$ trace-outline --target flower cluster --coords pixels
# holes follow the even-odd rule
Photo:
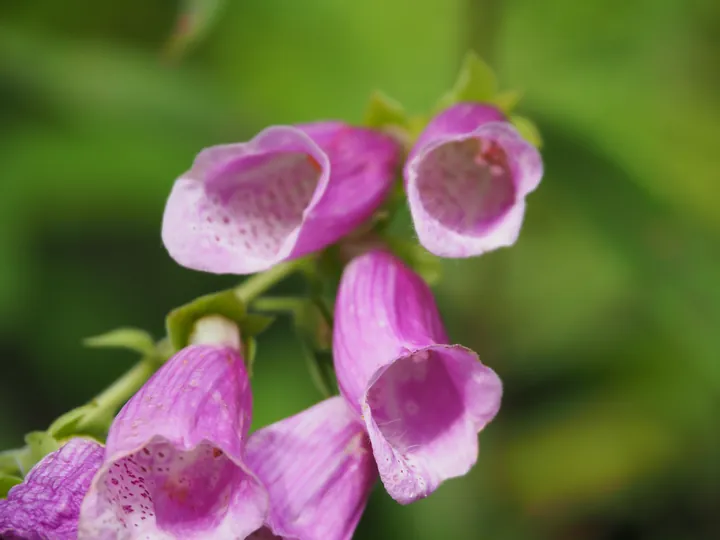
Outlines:
[[[471,349],[450,342],[428,285],[404,262],[382,245],[357,254],[344,267],[335,300],[332,334],[333,362],[340,394],[249,435],[252,410],[251,386],[238,333],[229,339],[196,340],[173,355],[122,408],[110,427],[104,448],[93,441],[74,437],[43,459],[0,505],[0,534],[3,538],[100,539],[128,538],[350,540],[378,476],[390,497],[405,505],[432,494],[444,480],[466,474],[479,455],[477,435],[498,413],[502,391],[500,379]],[[405,153],[397,141],[383,132],[332,122],[268,128],[248,142],[207,148],[175,183],[166,206],[161,235],[168,252],[182,266],[213,273],[251,274],[329,247],[368,221],[387,197],[400,170],[418,240],[430,252],[441,257],[470,257],[514,243],[522,226],[525,196],[537,187],[543,172],[540,156],[494,105],[460,102],[436,116]]]
[[[163,241],[171,256],[183,266],[214,273],[249,274],[267,269],[277,263],[320,250],[337,241],[370,217],[391,188],[399,155],[398,146],[388,135],[332,121],[305,125],[268,128],[246,143],[218,146],[204,150],[197,157],[191,169],[176,182],[167,204],[162,231]],[[442,112],[430,122],[410,152],[403,171],[409,206],[420,243],[430,252],[443,257],[470,257],[516,242],[525,210],[524,197],[536,188],[542,176],[542,162],[536,149],[522,137],[495,106],[475,103],[460,103]]]

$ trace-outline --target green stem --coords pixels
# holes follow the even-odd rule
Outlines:
[[[99,419],[108,414],[112,415],[133,395],[137,392],[158,367],[158,364],[148,357],[138,363],[121,377],[93,399],[90,403],[95,406],[94,410],[83,419],[77,427],[80,428],[90,425],[95,420]]]
[[[295,297],[263,297],[256,300],[252,304],[253,308],[260,312],[279,313],[287,313],[294,314],[303,307],[303,299]]]
[[[502,5],[496,0],[465,0],[462,14],[465,33],[464,38],[464,49],[474,50],[478,54],[489,64],[493,65],[496,60],[498,29],[500,25]]]
[[[95,422],[115,413],[133,394],[138,391],[160,365],[153,357],[147,357],[138,363],[121,377],[91,401],[93,409],[78,425],[78,430],[89,426]],[[254,275],[235,288],[235,292],[239,299],[247,304],[284,278],[308,263],[307,259],[300,259],[279,264],[262,273]]]
[[[235,293],[246,305],[287,276],[295,272],[308,263],[308,260],[303,258],[278,264],[266,271],[249,277],[245,281],[235,288]]]

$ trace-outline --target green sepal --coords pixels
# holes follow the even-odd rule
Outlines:
[[[93,403],[89,403],[71,410],[57,418],[50,426],[47,431],[48,434],[56,439],[63,439],[69,436],[77,433],[77,429],[79,425],[86,417],[89,413],[95,411],[96,407]]]
[[[437,106],[438,111],[460,102],[491,102],[497,93],[497,79],[494,72],[478,55],[471,51],[466,54],[453,88],[440,99]]]
[[[511,122],[522,136],[529,142],[538,148],[541,148],[543,143],[540,132],[535,123],[526,117],[514,115],[509,118]]]
[[[60,446],[58,442],[53,436],[46,432],[40,431],[27,433],[24,439],[30,451],[31,458],[36,463],[46,456],[48,454],[57,450]]]
[[[243,341],[260,334],[269,328],[275,320],[275,317],[253,313],[249,313],[241,320],[241,334]]]
[[[338,394],[339,392],[334,370],[332,353],[328,351],[321,351],[313,348],[301,340],[301,348],[312,380],[315,386],[323,398],[328,398]]]
[[[506,90],[500,92],[492,98],[492,102],[508,116],[514,109],[522,98],[522,92],[515,90]]]
[[[363,124],[368,127],[372,128],[379,129],[389,126],[397,126],[406,127],[408,124],[408,117],[402,105],[398,102],[379,91],[374,91],[371,96],[365,112]]]
[[[28,433],[25,437],[26,447],[15,451],[15,457],[17,461],[17,470],[24,477],[33,466],[44,458],[48,454],[57,450],[60,446],[57,440],[46,432],[38,431]]]
[[[427,125],[429,121],[429,117],[425,115],[414,115],[408,119],[408,130],[409,136],[411,141],[415,142]]]
[[[173,350],[177,351],[188,345],[191,336],[196,322],[203,317],[213,315],[220,315],[236,323],[239,327],[242,340],[245,341],[249,338],[257,335],[268,328],[274,320],[272,317],[247,313],[245,306],[236,294],[234,290],[230,289],[200,297],[185,305],[171,311],[166,320],[167,333]]]
[[[6,498],[9,491],[12,487],[21,483],[22,483],[22,478],[12,475],[0,473],[0,499]]]
[[[430,285],[437,283],[440,279],[442,275],[442,263],[440,258],[434,255],[418,244],[414,241],[402,238],[386,236],[385,240],[389,248],[411,268]]]
[[[160,363],[163,363],[169,359],[172,355],[174,351],[171,343],[168,337],[165,337],[156,343],[156,353]]]
[[[72,436],[79,436],[91,438],[103,444],[114,419],[118,409],[110,409],[104,410],[100,409],[92,402],[88,404],[89,409],[87,415],[80,418],[75,426],[75,430],[69,434],[67,429],[62,435],[62,440]]]
[[[253,369],[257,351],[257,340],[253,337],[246,337],[243,341],[242,345],[243,347],[243,356],[245,363],[247,371],[249,377],[252,377],[253,373]]]
[[[23,469],[22,465],[27,459],[21,455],[29,452],[26,446],[25,448],[13,449],[0,452],[0,473],[11,475],[22,474]]]
[[[87,338],[83,340],[83,344],[88,347],[105,348],[125,348],[139,353],[142,355],[152,355],[155,351],[155,344],[151,335],[147,332],[143,330],[134,328],[119,328],[97,336]]]
[[[246,316],[245,306],[236,295],[232,289],[211,294],[200,297],[185,305],[175,309],[169,313],[166,319],[167,334],[173,349],[178,351],[187,346],[194,329],[194,325],[200,318],[210,315],[221,315],[239,324]]]

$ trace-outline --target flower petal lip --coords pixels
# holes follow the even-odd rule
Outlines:
[[[273,534],[284,539],[295,538],[305,540],[350,540],[365,508],[371,489],[377,478],[377,470],[363,425],[341,396],[323,401],[300,413],[257,431],[250,437],[247,447],[247,462],[268,489],[270,497],[270,510],[263,535]]]
[[[538,186],[543,174],[542,159],[537,149],[524,139],[496,107],[474,103],[461,103],[448,109],[434,118],[421,135],[410,153],[404,169],[405,184],[412,217],[420,241],[431,253],[446,257],[470,257],[505,246],[511,245],[517,240],[525,211],[524,198]]]
[[[259,481],[244,462],[244,444],[251,419],[251,397],[247,375],[241,356],[232,348],[207,345],[195,345],[183,349],[162,366],[120,412],[111,426],[107,439],[105,463],[96,476],[83,502],[78,537],[91,539],[132,538],[245,538],[263,524],[267,510],[267,494]]]
[[[343,273],[336,303],[333,347],[335,366],[341,392],[353,409],[360,414],[366,426],[381,479],[388,493],[400,503],[407,504],[432,493],[444,480],[465,474],[475,463],[478,451],[477,434],[499,411],[503,385],[497,375],[481,363],[474,352],[459,345],[450,345],[431,292],[425,283],[396,257],[384,251],[371,251],[352,260]]]
[[[388,136],[368,129],[352,127],[338,122],[319,122],[297,126],[275,126],[265,129],[249,142],[217,146],[203,150],[196,158],[191,169],[176,181],[168,199],[163,220],[162,239],[170,255],[183,266],[214,273],[246,274],[264,270],[281,261],[299,257],[330,245],[366,220],[383,200],[393,181],[399,153],[398,145]]]
[[[8,494],[8,498],[0,501],[0,537],[10,540],[15,539],[41,539],[68,540],[77,538],[78,521],[81,503],[93,477],[102,463],[104,454],[102,445],[93,440],[81,438],[74,438],[69,440],[60,448],[44,457],[28,474],[23,483],[13,487]]]
[[[472,132],[480,126],[489,122],[506,122],[507,118],[499,109],[491,105],[466,102],[456,104],[446,109],[431,119],[431,120],[419,136],[409,154],[407,159],[412,160],[427,144],[444,139],[449,136]]]

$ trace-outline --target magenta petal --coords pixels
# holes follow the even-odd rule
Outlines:
[[[391,185],[398,156],[398,147],[388,136],[366,129],[354,128],[335,121],[295,127],[281,126],[267,128],[249,142],[214,147],[201,151],[191,169],[176,181],[168,200],[163,221],[162,236],[170,255],[179,263],[187,267],[215,273],[247,274],[264,270],[281,261],[296,258],[323,248],[339,239],[368,218],[381,202]]]
[[[350,540],[365,507],[371,488],[377,477],[377,471],[363,425],[340,396],[326,400],[298,414],[260,430],[251,436],[247,446],[247,463],[267,487],[270,497],[270,511],[265,529],[251,538],[275,538],[309,540]]]
[[[543,174],[542,160],[538,151],[519,134],[497,109],[488,105],[463,103],[451,107],[433,119],[419,138],[406,163],[404,173],[410,209],[419,240],[431,253],[446,257],[471,257],[500,247],[512,245],[516,241],[523,221],[525,197],[537,187]]]
[[[364,418],[381,478],[389,494],[400,503],[408,503],[431,494],[445,479],[465,474],[477,460],[477,434],[498,412],[502,391],[501,381],[492,370],[480,363],[475,352],[458,345],[449,345],[435,302],[427,285],[397,258],[385,252],[373,251],[356,258],[345,269],[336,300],[333,350],[337,376],[341,391],[348,401]]]
[[[92,439],[73,438],[56,451],[49,454],[30,471],[22,484],[12,487],[6,499],[0,501],[0,538],[9,539],[38,539],[69,540],[77,538],[78,523],[81,502],[103,460],[103,447]]]
[[[477,103],[459,103],[446,109],[431,120],[420,135],[407,158],[413,159],[424,146],[433,142],[462,133],[472,132],[480,126],[489,122],[504,122],[508,120],[501,111],[492,105],[485,105]]]
[[[263,524],[267,508],[267,493],[244,463],[244,442],[251,419],[251,394],[243,360],[235,350],[225,347],[199,345],[187,347],[170,359],[121,410],[112,425],[107,439],[105,463],[95,478],[82,507],[79,529],[79,538],[98,539],[148,537],[157,538],[244,538]]]

